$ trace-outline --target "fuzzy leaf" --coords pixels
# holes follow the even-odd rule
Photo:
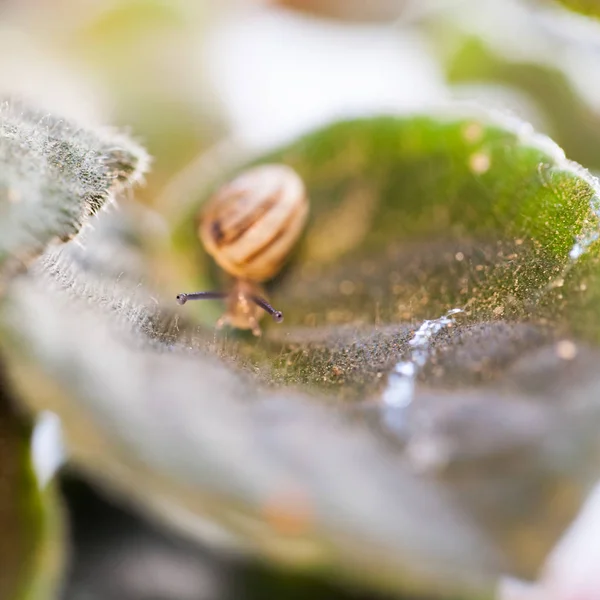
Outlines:
[[[87,219],[98,211],[118,193],[139,179],[147,167],[148,159],[143,150],[124,136],[109,131],[84,129],[75,123],[46,114],[19,101],[8,99],[0,102],[0,286],[6,278],[41,253],[48,244],[56,240],[67,241],[76,234]]]

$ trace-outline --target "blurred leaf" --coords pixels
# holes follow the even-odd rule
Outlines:
[[[165,330],[175,334],[179,325],[166,315],[153,313],[151,303],[142,305],[107,286],[94,293],[94,282],[75,281],[75,295],[83,284],[115,317],[95,315],[57,291],[57,284],[45,276],[36,283],[23,281],[15,288],[16,298],[4,314],[12,349],[11,374],[33,410],[52,407],[62,417],[74,464],[154,510],[158,515],[217,546],[252,552],[300,569],[307,568],[385,589],[425,590],[434,597],[451,597],[452,590],[463,590],[467,597],[492,585],[486,574],[494,563],[493,554],[466,519],[429,484],[417,481],[407,468],[364,429],[300,397],[260,392],[254,384],[202,350],[191,354],[180,345],[149,342],[147,338],[165,338]],[[46,293],[45,309],[32,321],[32,301],[43,287]],[[61,395],[49,394],[49,377],[60,384]],[[425,516],[437,524],[425,533],[419,520]],[[308,432],[322,440],[318,447],[310,443]],[[134,336],[127,334],[127,321],[133,322]]]
[[[564,72],[558,67],[536,63],[534,59],[512,60],[494,52],[481,38],[465,38],[461,47],[453,56],[447,68],[449,81],[454,84],[477,83],[500,84],[525,92],[543,110],[544,116],[548,119],[552,134],[571,157],[593,168],[598,168],[600,164],[598,158],[600,151],[600,119],[596,111],[581,98]]]
[[[269,598],[336,600],[385,600],[379,596],[359,590],[352,586],[333,585],[317,575],[307,576],[258,561],[244,561],[211,551],[204,546],[156,525],[125,504],[115,504],[114,498],[72,476],[69,472],[61,474],[61,489],[64,493],[71,517],[73,548],[69,580],[64,597],[68,599],[84,597],[88,600],[231,600],[262,600]]]
[[[77,233],[85,221],[99,210],[117,194],[139,178],[146,168],[148,160],[143,150],[122,136],[106,131],[89,131],[69,122],[35,110],[18,101],[4,100],[0,105],[0,282],[9,275],[40,254],[54,240],[68,241]]]
[[[62,564],[62,541],[54,491],[50,488],[42,489],[42,485],[33,472],[31,453],[32,428],[26,425],[15,412],[8,394],[7,383],[2,377],[0,392],[0,532],[0,597],[7,600],[33,600],[54,598],[57,591]]]
[[[62,32],[59,38],[50,40],[51,44],[58,45],[67,56],[75,55],[104,87],[110,91],[115,122],[132,127],[152,156],[156,158],[154,169],[149,178],[152,187],[160,187],[173,170],[179,168],[220,135],[223,128],[218,99],[214,94],[203,61],[202,41],[215,13],[219,14],[223,8],[220,3],[190,2],[186,0],[126,0],[99,6],[84,23],[67,37]]]
[[[585,14],[598,17],[600,14],[600,2],[597,0],[558,0],[562,5],[569,9]]]
[[[131,39],[141,35],[156,35],[165,29],[175,29],[185,24],[184,17],[180,1],[168,2],[161,0],[127,0],[103,9],[88,25],[81,33],[96,39],[108,39],[119,45],[131,43]]]
[[[282,6],[324,17],[332,18],[344,21],[357,22],[387,21],[397,18],[406,8],[408,0],[376,0],[366,3],[359,0],[276,0]]]
[[[500,3],[463,0],[452,7],[443,8],[423,16],[418,25],[418,31],[425,35],[436,52],[456,95],[476,98],[485,105],[506,108],[525,119],[533,121],[559,144],[571,158],[591,169],[599,168],[598,135],[600,124],[597,108],[598,96],[588,81],[597,77],[596,43],[597,33],[595,25],[556,7],[554,2],[549,10],[543,3],[532,3],[510,0]]]

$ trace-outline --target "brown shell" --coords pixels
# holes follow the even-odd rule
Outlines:
[[[281,268],[287,256],[303,230],[308,214],[308,202],[303,182],[294,170],[284,165],[272,164],[251,168],[218,190],[203,211],[199,231],[200,237],[207,251],[224,270],[236,277],[258,282],[272,278]]]

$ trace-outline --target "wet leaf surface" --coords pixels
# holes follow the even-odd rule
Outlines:
[[[14,281],[1,315],[2,342],[14,383],[32,410],[51,409],[62,416],[74,466],[149,508],[154,515],[216,544],[375,588],[433,598],[491,598],[499,574],[531,576],[574,515],[598,474],[598,275],[597,180],[566,158],[558,147],[523,123],[478,111],[409,117],[379,117],[332,124],[251,163],[281,161],[294,167],[306,180],[312,210],[307,230],[285,269],[269,286],[270,298],[287,316],[283,325],[266,323],[263,339],[232,331],[214,332],[218,302],[176,306],[176,293],[226,283],[197,242],[195,216],[207,194],[246,165],[222,165],[177,216],[173,247],[163,245],[151,218],[129,210],[104,214],[80,241],[46,253],[29,274]],[[150,288],[159,279],[162,293]]]

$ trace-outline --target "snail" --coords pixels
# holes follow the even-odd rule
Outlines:
[[[271,306],[266,299],[261,283],[274,277],[280,270],[287,257],[303,231],[308,215],[309,206],[303,181],[292,168],[280,164],[269,164],[256,167],[246,171],[219,189],[210,199],[201,214],[198,234],[206,250],[220,267],[236,280],[230,292],[210,291],[178,294],[177,300],[182,306],[189,300],[212,299],[227,299],[227,311],[217,322],[217,329],[227,324],[240,329],[250,329],[256,337],[261,334],[259,322],[266,312],[277,322],[283,322],[283,314]]]

